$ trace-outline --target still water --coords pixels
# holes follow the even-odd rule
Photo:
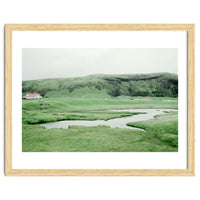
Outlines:
[[[92,127],[100,125],[104,125],[108,126],[112,128],[117,128],[134,129],[144,131],[143,129],[127,126],[126,124],[130,122],[146,121],[147,120],[152,119],[157,115],[161,115],[166,114],[165,112],[177,111],[178,110],[170,109],[125,109],[123,110],[112,110],[110,111],[119,112],[137,112],[146,113],[144,114],[139,114],[126,117],[117,118],[108,120],[107,121],[101,120],[67,120],[55,122],[48,123],[42,124],[40,125],[47,129],[58,128],[68,129],[68,127],[72,125],[79,126],[83,126]]]

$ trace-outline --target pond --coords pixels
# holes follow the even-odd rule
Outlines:
[[[134,115],[130,116],[112,119],[106,121],[102,120],[67,120],[55,122],[48,123],[42,124],[40,125],[47,129],[58,128],[68,129],[68,127],[72,125],[77,126],[83,126],[92,127],[100,125],[104,125],[108,126],[112,128],[117,128],[134,129],[143,131],[145,130],[134,127],[131,127],[126,125],[127,123],[132,122],[144,121],[152,119],[157,115],[162,115],[172,111],[176,111],[178,110],[170,109],[124,109],[122,110],[112,110],[110,111],[119,112],[132,112],[130,113],[138,112],[136,113],[141,112],[141,114]]]

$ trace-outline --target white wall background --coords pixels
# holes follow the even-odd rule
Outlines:
[[[200,1],[196,0],[170,0],[166,1],[156,0],[125,0],[121,1],[115,0],[103,0],[99,1],[95,0],[70,0],[58,0],[54,1],[48,0],[34,0],[29,1],[23,0],[1,0],[0,3],[0,81],[0,101],[1,105],[0,110],[2,110],[0,117],[0,199],[5,200],[17,199],[24,200],[64,199],[68,199],[72,200],[77,199],[96,199],[94,200],[103,199],[148,199],[161,200],[185,199],[200,200],[200,194],[199,190],[200,184],[200,141],[198,121],[200,118],[200,106],[196,103],[196,177],[5,177],[3,169],[4,167],[4,114],[3,96],[4,90],[4,24],[7,23],[196,23],[196,102],[200,102],[200,93],[198,90],[198,84],[200,80],[200,70],[199,66],[200,62],[200,17],[199,13]]]

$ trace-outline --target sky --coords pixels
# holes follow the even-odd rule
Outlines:
[[[28,80],[52,78],[77,77],[84,76],[94,74],[135,74],[148,73],[165,72],[174,73],[178,74],[178,49],[174,48],[22,48],[22,80]]]

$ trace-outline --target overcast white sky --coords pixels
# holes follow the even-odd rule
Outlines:
[[[22,51],[22,76],[23,80],[28,80],[50,78],[72,77],[83,76],[93,74],[131,74],[146,73],[163,72],[178,73],[178,49],[174,48],[56,48],[24,48]]]

